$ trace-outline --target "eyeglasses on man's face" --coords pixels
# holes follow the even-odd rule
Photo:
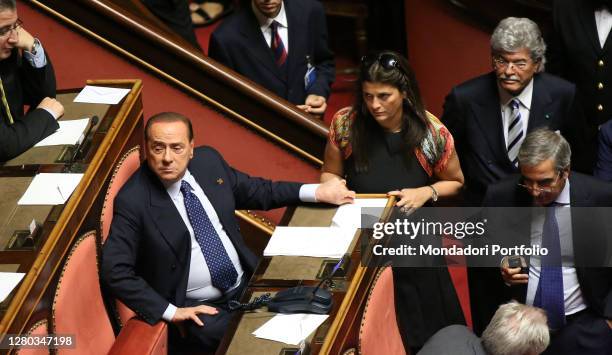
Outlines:
[[[551,193],[555,188],[558,184],[563,171],[558,171],[554,178],[544,179],[538,181],[534,181],[527,178],[523,176],[522,178],[522,182],[517,185],[521,187],[533,192],[544,193]]]
[[[533,63],[533,61],[529,60],[508,61],[502,57],[498,56],[493,58],[494,66],[496,70],[506,70],[510,66],[516,70],[523,71],[527,69],[529,65]]]
[[[10,25],[0,28],[0,37],[6,37],[6,36],[11,34],[11,33],[19,28],[23,25],[23,21],[21,19],[17,19],[17,21],[11,25]]]
[[[376,56],[370,55],[362,56],[361,61],[362,69],[367,70],[375,61],[386,70],[394,69],[398,69],[401,73],[406,74],[402,68],[399,59],[395,55],[388,53],[384,53]]]

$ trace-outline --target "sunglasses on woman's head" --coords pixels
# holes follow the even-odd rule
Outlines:
[[[370,55],[363,56],[361,59],[362,69],[367,70],[375,61],[386,70],[394,69],[398,69],[401,73],[406,74],[401,66],[399,59],[395,55],[387,53],[383,53],[376,56]]]

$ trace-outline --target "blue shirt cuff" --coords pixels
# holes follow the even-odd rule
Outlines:
[[[316,199],[316,190],[319,186],[321,184],[305,184],[300,187],[299,193],[299,197],[302,202],[318,202]]]
[[[170,303],[169,304],[162,316],[162,319],[168,322],[172,322],[172,318],[173,319],[177,309],[177,307]]]

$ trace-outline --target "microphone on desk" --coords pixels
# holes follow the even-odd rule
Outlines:
[[[87,138],[90,134],[92,130],[97,124],[99,120],[98,116],[94,115],[89,122],[87,127],[85,131],[78,141],[74,148],[72,158],[71,156],[70,162],[72,163],[76,161],[77,157],[81,157],[85,150]]]

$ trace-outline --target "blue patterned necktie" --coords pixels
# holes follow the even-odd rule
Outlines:
[[[542,236],[542,247],[548,249],[548,254],[542,256],[541,261],[542,261],[540,277],[533,305],[542,308],[546,311],[550,329],[560,329],[565,323],[565,311],[563,285],[562,264],[560,245],[559,229],[555,213],[555,202],[551,206],[547,207]]]
[[[193,192],[189,183],[183,180],[180,189],[184,198],[184,203],[188,217],[194,232],[195,238],[199,245],[203,254],[211,276],[213,286],[224,292],[234,285],[238,276],[235,267],[234,267],[218,234],[214,228],[200,201]]]
[[[516,167],[518,166],[518,152],[520,148],[524,135],[523,128],[521,121],[522,120],[519,108],[520,104],[518,99],[513,99],[509,105],[511,108],[511,121],[508,127],[508,144],[507,146],[508,156],[513,165]]]

